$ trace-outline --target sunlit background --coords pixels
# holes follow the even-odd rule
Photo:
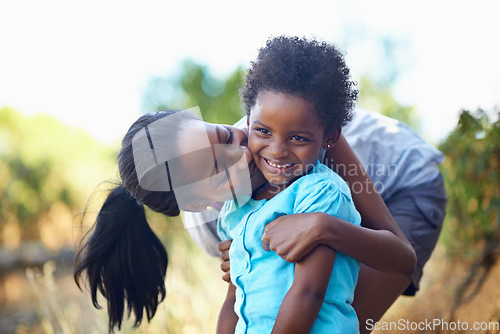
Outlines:
[[[246,68],[269,37],[283,34],[312,37],[335,44],[343,50],[354,80],[360,84],[360,106],[404,120],[424,137],[447,153],[444,171],[454,166],[457,153],[486,152],[474,161],[485,161],[482,171],[456,168],[446,176],[448,184],[457,186],[448,192],[465,212],[453,211],[448,214],[449,229],[435,254],[450,262],[465,257],[472,263],[498,232],[498,174],[498,159],[498,140],[498,129],[492,127],[500,102],[500,49],[498,42],[500,4],[495,1],[306,1],[125,1],[4,1],[0,2],[0,262],[0,332],[84,333],[106,331],[106,320],[104,312],[94,313],[85,295],[76,289],[70,275],[73,252],[99,207],[106,185],[98,186],[101,181],[116,180],[115,156],[119,141],[133,121],[143,113],[163,106],[188,108],[198,105],[208,121],[234,122],[242,114],[235,91]],[[169,295],[153,324],[139,330],[146,332],[199,333],[201,329],[214,329],[225,286],[220,279],[218,261],[205,254],[191,242],[179,221],[166,221],[152,214],[153,225],[165,241],[172,258],[168,280]],[[403,299],[398,308],[406,317],[428,317],[424,289],[422,298]],[[452,137],[463,108],[474,112],[481,108],[485,113],[462,121],[477,123],[469,139],[467,131]],[[442,308],[435,306],[433,315],[445,316],[453,303],[453,292],[447,291]],[[487,176],[458,188],[461,172]],[[500,304],[494,302],[487,320],[500,318]],[[466,265],[455,272],[456,286],[470,270]],[[428,268],[430,280],[439,280],[441,271]],[[475,252],[455,253],[463,245],[474,245]],[[465,216],[467,222],[481,221],[483,225],[460,226]],[[451,245],[457,230],[465,242]],[[82,224],[80,213],[86,206],[89,214]],[[477,235],[470,228],[486,232]]]
[[[459,108],[493,107],[500,99],[500,48],[497,44],[498,36],[497,17],[500,7],[496,1],[421,1],[417,2],[383,1],[253,1],[244,5],[233,1],[149,1],[14,1],[1,3],[0,38],[1,53],[0,72],[0,105],[7,105],[29,114],[43,112],[53,115],[67,123],[84,127],[100,140],[112,141],[120,137],[129,124],[143,111],[142,97],[151,76],[172,75],[178,72],[182,60],[188,57],[207,65],[214,76],[223,77],[240,65],[246,67],[269,36],[281,34],[316,37],[336,44],[347,52],[346,56],[355,80],[366,73],[380,80],[397,72],[398,76],[391,84],[396,98],[401,104],[414,105],[422,120],[422,132],[435,142],[441,139],[455,126]],[[387,46],[395,53],[387,57]]]

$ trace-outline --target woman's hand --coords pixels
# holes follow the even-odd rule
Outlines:
[[[275,252],[286,261],[294,263],[298,262],[311,252],[315,247],[321,243],[321,220],[320,218],[323,213],[298,213],[300,214],[285,215],[278,218],[266,225],[262,239],[262,247],[266,250],[271,250]]]
[[[220,252],[220,256],[223,262],[221,264],[221,269],[224,273],[222,277],[223,281],[230,282],[230,270],[229,249],[232,242],[232,239],[227,239],[229,240],[221,241],[218,245],[218,249]]]

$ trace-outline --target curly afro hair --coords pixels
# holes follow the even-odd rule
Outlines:
[[[244,84],[240,90],[240,95],[248,116],[259,95],[262,91],[272,91],[300,97],[313,103],[320,117],[323,121],[327,129],[342,126],[351,120],[358,93],[354,88],[356,83],[350,80],[350,71],[345,62],[342,53],[333,46],[325,42],[295,37],[279,36],[268,40],[265,47],[260,49],[256,60],[251,62],[251,66],[245,77]]]

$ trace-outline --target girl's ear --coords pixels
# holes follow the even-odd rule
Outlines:
[[[324,139],[323,143],[323,147],[326,151],[327,150],[333,147],[340,137],[341,131],[341,127],[338,127],[334,129],[327,132]]]

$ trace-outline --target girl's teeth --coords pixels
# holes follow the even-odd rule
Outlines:
[[[292,166],[292,164],[286,164],[284,165],[276,164],[268,160],[267,161],[269,164],[270,165],[277,168],[286,168]]]

